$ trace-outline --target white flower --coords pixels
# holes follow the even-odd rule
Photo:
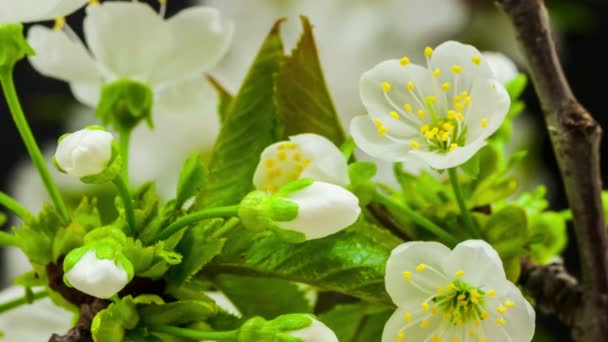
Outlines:
[[[497,52],[483,52],[482,55],[483,57],[489,65],[495,76],[496,80],[503,84],[507,84],[507,83],[515,78],[518,74],[518,69],[515,63],[508,57],[501,53]]]
[[[83,129],[64,136],[59,141],[55,156],[56,162],[62,171],[71,176],[79,178],[99,174],[104,170],[110,161],[112,156],[112,146],[113,138],[112,134],[102,130],[88,129]]]
[[[0,24],[11,23],[25,23],[39,21],[43,21],[65,16],[75,11],[79,8],[86,4],[88,0],[0,0]]]
[[[335,334],[331,329],[321,322],[311,316],[309,316],[311,320],[311,324],[307,327],[300,330],[294,331],[289,332],[289,335],[303,339],[306,342],[339,342]]]
[[[127,272],[113,260],[107,259],[98,259],[95,250],[89,250],[69,271],[64,274],[70,285],[82,292],[98,298],[108,298],[119,292],[129,281],[129,276]]]
[[[339,186],[328,183],[315,181],[310,185],[289,194],[281,198],[294,203],[298,206],[297,216],[293,220],[286,221],[274,222],[281,228],[296,231],[304,234],[307,240],[321,238],[335,233],[353,224],[357,219],[361,211],[357,197],[349,191]]]
[[[382,342],[408,341],[509,342],[530,342],[533,336],[535,327],[535,313],[530,304],[526,301],[517,287],[507,280],[499,256],[489,244],[480,240],[469,240],[459,244],[452,250],[439,243],[433,242],[407,242],[395,248],[392,252],[387,263],[385,280],[387,291],[398,308],[385,325]]]
[[[90,52],[70,31],[56,31],[40,26],[31,27],[27,40],[37,52],[36,56],[30,58],[31,63],[42,74],[69,82],[74,95],[79,101],[96,108],[102,86],[119,79],[129,79],[147,84],[154,92],[154,111],[173,115],[185,112],[197,112],[202,89],[203,72],[214,66],[227,50],[233,31],[233,24],[223,19],[216,9],[201,6],[189,8],[166,20],[156,13],[149,5],[139,2],[106,1],[101,4],[88,6],[83,28]]]
[[[269,146],[263,151],[254,175],[254,184],[258,190],[265,190],[269,192],[274,192],[284,185],[292,181],[303,178],[310,178],[319,181],[345,186],[349,183],[347,162],[338,148],[325,137],[315,134],[308,133],[291,136],[289,141],[282,141]]]
[[[452,41],[441,44],[434,52],[431,48],[425,49],[428,67],[411,64],[408,57],[382,62],[363,75],[360,82],[360,95],[369,115],[354,118],[351,123],[351,133],[357,144],[365,153],[388,161],[405,161],[416,157],[435,169],[445,169],[455,167],[464,163],[486,144],[486,139],[500,127],[509,109],[510,99],[502,84],[493,79],[494,75],[479,51],[471,46]]]

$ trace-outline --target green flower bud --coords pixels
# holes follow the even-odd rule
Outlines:
[[[15,64],[26,56],[33,56],[35,53],[23,35],[23,24],[0,24],[0,71],[12,69]]]
[[[100,118],[105,125],[112,125],[116,130],[121,131],[125,130],[129,131],[139,124],[140,121],[145,120],[149,127],[153,127],[152,114],[153,100],[154,98],[153,93],[149,86],[144,83],[126,79],[122,79],[108,84],[103,87],[99,104],[95,115]]]

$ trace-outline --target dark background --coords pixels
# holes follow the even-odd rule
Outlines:
[[[606,57],[602,52],[608,36],[608,2],[603,0],[561,1],[562,0],[547,1],[560,32],[559,46],[566,75],[570,82],[574,92],[580,101],[604,127],[608,127],[608,107],[606,103],[608,72]],[[40,145],[44,145],[44,141],[54,141],[62,132],[62,108],[72,99],[66,83],[41,76],[31,68],[28,62],[24,61],[16,67],[15,76],[16,84],[24,109],[34,133]],[[13,123],[3,98],[0,98],[0,143],[2,147],[0,155],[0,189],[7,191],[10,186],[10,173],[17,162],[26,156],[26,152]],[[555,179],[559,177],[556,163],[545,129],[535,132],[540,138],[542,162]],[[524,95],[528,110],[539,123],[539,127],[543,127],[539,106],[532,87],[528,87]],[[554,332],[552,341],[569,341],[567,333],[559,324],[550,318],[540,317],[543,326]],[[577,255],[574,237],[571,236],[569,246],[564,255],[568,269],[575,274],[577,273]],[[568,207],[562,187],[551,189],[551,208],[562,209]],[[487,0],[469,1],[474,15],[490,10]],[[83,9],[76,14],[69,17],[68,22],[77,32],[81,32],[80,24],[83,18]],[[168,16],[187,6],[185,1],[169,1]],[[608,175],[608,158],[602,158],[602,177],[605,182]],[[604,139],[602,146],[602,156],[607,149],[608,140]]]

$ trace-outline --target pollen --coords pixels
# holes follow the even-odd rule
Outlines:
[[[271,158],[267,158],[264,162],[265,167],[267,168],[271,168],[275,166],[275,160]]]
[[[277,148],[280,150],[293,150],[297,149],[297,145],[293,142],[287,142],[280,144]]]
[[[455,104],[455,108],[459,111],[463,111],[464,109],[464,105],[462,103],[458,102],[456,103]]]
[[[457,115],[456,111],[452,110],[449,110],[447,113],[447,118],[452,120],[456,118],[456,113]]]
[[[451,67],[451,71],[455,74],[460,74],[462,71],[462,67],[459,65],[454,65]]]
[[[411,280],[411,272],[408,271],[404,271],[403,274],[404,279],[407,281]]]
[[[450,133],[446,131],[442,131],[441,133],[440,131],[440,139],[442,142],[446,142],[449,139]]]
[[[294,161],[298,162],[302,160],[302,155],[299,153],[294,153],[292,157]]]
[[[97,5],[99,4],[99,0],[89,0],[89,5]]]
[[[497,308],[497,312],[501,313],[502,314],[506,313],[507,312],[507,308],[503,306],[498,306]]]
[[[458,144],[454,143],[452,143],[449,148],[448,151],[450,151],[450,152],[455,150],[459,147]]]
[[[511,308],[515,307],[515,303],[514,302],[510,300],[506,300],[505,302],[504,300],[504,304],[507,308]]]
[[[391,88],[391,84],[387,82],[382,82],[381,86],[383,90],[383,91],[388,92],[390,92],[392,87]]]
[[[446,92],[450,90],[451,86],[449,82],[446,82],[442,84],[441,87],[444,92]]]
[[[410,92],[414,90],[414,86],[415,87],[413,82],[411,81],[410,80],[407,84],[407,88],[409,92],[410,90]]]
[[[406,56],[405,56],[400,59],[400,63],[402,66],[406,66],[410,64],[410,59]]]
[[[426,125],[422,125],[420,128],[420,131],[423,133],[429,130],[430,128],[431,127],[427,124],[424,124]]]
[[[486,118],[482,118],[481,122],[481,126],[482,128],[486,128],[488,124],[488,119]]]
[[[482,311],[484,312],[481,312],[480,316],[482,320],[487,320],[485,319],[489,318],[489,313],[486,311]]]
[[[425,329],[429,327],[430,323],[428,320],[423,320],[420,325],[420,328]]]
[[[432,342],[441,342],[442,340],[440,336],[435,335],[435,336],[432,337]]]
[[[414,140],[411,140],[410,142],[410,146],[414,149],[419,149],[420,147],[420,146],[418,142]]]
[[[476,55],[472,57],[472,63],[476,65],[480,65],[481,61],[481,57],[478,55]]]
[[[490,290],[486,292],[487,296],[492,297],[496,295],[496,291],[494,290]]]
[[[405,322],[407,323],[411,322],[412,318],[412,314],[409,312],[405,312],[404,317]]]
[[[425,102],[433,104],[436,103],[437,99],[437,98],[438,97],[430,95],[432,96],[428,96],[425,98]]]
[[[403,105],[405,106],[403,106],[405,110],[409,113],[412,113],[413,109],[411,105],[412,104],[407,103],[405,104]]]
[[[462,113],[458,112],[457,114],[456,112],[456,118],[461,121],[464,120],[464,115]]]
[[[384,126],[380,127],[378,127],[377,132],[378,135],[383,136],[388,132],[388,129]]]
[[[55,19],[55,22],[53,28],[54,31],[61,31],[64,27],[66,23],[66,21],[65,17],[59,17]]]
[[[456,272],[455,275],[456,277],[460,277],[464,276],[465,273],[464,270],[460,270]]]
[[[277,153],[277,158],[281,161],[285,161],[287,158],[287,153],[283,151],[281,151]]]
[[[488,342],[487,338],[482,338],[478,341],[481,342]]]
[[[439,68],[435,68],[432,74],[432,76],[436,78],[440,76],[440,70]]]
[[[426,112],[424,110],[420,109],[417,113],[419,118],[424,118],[426,114]]]
[[[399,120],[400,117],[398,113],[394,111],[391,111],[389,114],[393,119],[398,120]]]
[[[421,302],[421,306],[423,310],[423,311],[428,312],[430,308],[428,303],[427,302],[423,302],[422,304]]]
[[[476,336],[476,332],[474,330],[470,330],[469,332],[469,336],[471,337],[475,337]]]
[[[424,53],[425,57],[427,58],[431,57],[433,53],[433,49],[432,48],[427,46],[426,48],[425,46]]]
[[[266,173],[267,178],[274,179],[275,179],[281,176],[282,175],[282,171],[279,169],[272,169]]]
[[[496,319],[496,323],[502,326],[503,326],[507,323],[506,322],[502,317],[501,319],[500,317]]]
[[[427,264],[419,264],[416,268],[416,272],[421,272],[425,270],[427,266],[425,265]]]
[[[454,336],[451,340],[451,342],[458,342],[458,339],[455,337]]]

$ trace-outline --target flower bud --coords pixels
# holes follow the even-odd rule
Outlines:
[[[114,178],[120,171],[120,165],[118,155],[118,150],[114,145],[114,138],[111,134],[96,127],[89,127],[70,134],[66,134],[59,139],[58,146],[54,158],[54,163],[59,170],[71,176],[79,178],[83,181],[89,183],[101,183],[106,182]]]
[[[332,330],[323,323],[319,321],[311,316],[309,316],[311,323],[310,325],[302,329],[289,332],[289,335],[300,338],[305,342],[338,342],[338,338]]]
[[[64,261],[64,282],[69,286],[73,287],[82,292],[97,298],[108,298],[114,295],[124,288],[131,280],[134,273],[132,264],[120,251],[114,244],[103,241],[93,245],[88,245],[71,251],[66,257]]]
[[[236,340],[239,342],[260,341],[311,342],[339,342],[335,333],[324,324],[308,314],[286,314],[276,317],[271,321],[267,321],[260,317],[253,317],[243,324],[239,330]]]
[[[149,127],[153,127],[152,118],[152,111],[154,95],[149,86],[143,83],[126,79],[122,79],[106,85],[102,88],[100,100],[96,112],[96,116],[100,118],[105,125],[111,125],[118,131],[127,130],[131,130],[143,120],[146,120]]]

